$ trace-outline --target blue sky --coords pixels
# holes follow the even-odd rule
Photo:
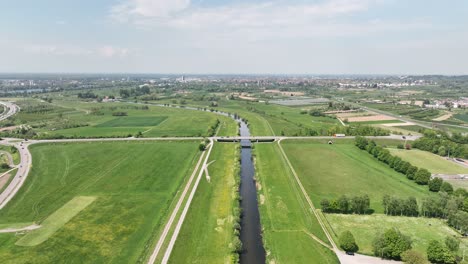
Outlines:
[[[443,1],[429,0],[278,0],[259,1],[231,0],[45,0],[0,0],[0,72],[83,72],[156,73],[251,73],[314,74],[468,74],[468,1],[460,0]]]

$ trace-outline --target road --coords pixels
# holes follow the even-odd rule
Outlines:
[[[4,120],[15,114],[20,111],[20,107],[10,102],[0,102],[0,105],[2,105],[5,107],[6,111],[5,111],[1,114],[0,115],[0,121]]]
[[[15,146],[18,150],[20,155],[20,163],[17,168],[18,168],[17,173],[6,188],[0,195],[0,209],[2,209],[14,196],[25,182],[29,173],[32,163],[32,158],[30,153],[28,149],[28,144],[20,142],[10,142],[6,140],[2,140],[0,143],[3,145],[11,146]]]

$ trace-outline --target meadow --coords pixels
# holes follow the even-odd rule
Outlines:
[[[331,250],[318,242],[314,237],[324,242],[323,243],[331,245],[302,194],[289,168],[276,144],[261,143],[255,145],[254,153],[255,157],[256,175],[260,216],[263,233],[263,240],[265,248],[267,252],[267,263],[306,263],[313,259],[317,263],[339,263],[338,259]]]
[[[14,124],[28,123],[42,137],[124,137],[141,132],[144,137],[162,137],[173,136],[177,137],[190,136],[208,136],[212,133],[210,129],[218,120],[226,129],[220,129],[219,134],[223,136],[236,136],[236,123],[231,118],[208,112],[199,112],[195,114],[190,110],[130,103],[110,103],[82,102],[73,98],[63,98],[54,100],[51,104],[37,100],[29,99],[18,101],[19,105],[26,109],[7,122]],[[115,116],[122,114],[126,116]]]
[[[238,187],[239,183],[239,165],[238,158],[239,152],[237,144],[230,144],[216,143],[208,161],[209,166],[208,169],[210,178],[209,182],[204,176],[201,180],[171,255],[169,263],[230,263],[231,259],[236,259],[235,247],[237,238],[234,233],[234,227],[236,224],[236,219],[239,215]]]
[[[353,215],[331,214],[324,214],[324,218],[327,219],[327,226],[335,238],[344,231],[348,230],[352,232],[360,249],[358,252],[369,255],[373,255],[372,248],[372,242],[378,232],[384,232],[390,228],[396,228],[404,234],[409,236],[413,240],[412,248],[425,254],[429,241],[433,240],[444,241],[447,235],[460,238],[460,234],[447,226],[443,220],[431,218],[410,217],[388,216],[380,214],[368,215]],[[462,253],[464,249],[468,249],[468,241],[461,238],[460,253]]]
[[[425,168],[434,174],[468,174],[468,168],[462,166],[456,163],[445,159],[445,158],[429,152],[415,149],[411,150],[406,150],[389,148],[390,154],[400,157],[404,160],[409,162],[414,165],[418,167]]]
[[[412,196],[416,198],[420,201],[425,196],[430,194],[427,188],[418,185],[377,160],[372,156],[354,146],[353,141],[347,140],[334,140],[334,145],[329,145],[325,142],[311,140],[307,141],[303,140],[287,140],[281,142],[286,153],[304,186],[308,194],[317,207],[322,199],[335,199],[344,194],[350,196],[366,194],[370,196],[370,207],[378,213],[383,212],[381,202],[383,195],[387,194],[402,197],[408,197]]]
[[[38,144],[30,147],[33,157],[33,166],[25,184],[7,206],[0,211],[0,225],[4,228],[22,223],[36,223],[44,226],[25,235],[10,233],[0,234],[0,258],[3,263],[110,263],[135,263],[143,258],[143,252],[159,230],[177,191],[187,175],[190,175],[199,156],[198,146],[199,142],[193,141],[176,142],[172,141],[157,142],[153,141],[139,142],[62,143],[52,144]]]

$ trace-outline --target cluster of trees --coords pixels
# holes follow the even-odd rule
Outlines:
[[[119,92],[119,93],[122,98],[126,98],[140,96],[150,94],[150,88],[146,86],[142,86],[144,87],[140,87],[129,89],[121,89]]]
[[[114,112],[113,111],[112,116],[128,116],[128,113],[126,112],[122,112],[118,111],[120,112]]]
[[[421,185],[427,185],[431,178],[431,173],[427,170],[423,168],[419,168],[406,161],[403,160],[399,157],[391,155],[389,150],[377,145],[373,140],[369,141],[363,137],[356,137],[355,145],[361,149],[367,151],[379,160],[387,164],[396,171],[406,175],[407,179],[413,180],[417,183]]]
[[[455,238],[447,236],[443,244],[439,241],[435,240],[430,241],[427,250],[427,259],[432,263],[448,264],[452,264],[457,263],[457,253],[459,249],[459,241]]]
[[[384,209],[385,214],[396,216],[394,215],[405,216],[418,216],[419,214],[419,207],[416,198],[412,197],[405,199],[387,195],[384,195],[382,202]]]
[[[401,260],[403,253],[411,249],[412,249],[412,243],[411,239],[407,236],[403,234],[397,229],[392,228],[387,230],[383,233],[378,233],[373,242],[373,249],[374,255],[386,259]]]
[[[207,134],[210,136],[214,136],[219,125],[220,125],[220,121],[218,118],[215,123],[208,128]]]
[[[83,93],[78,93],[78,98],[83,99],[94,99],[98,98],[98,95],[97,95],[90,91],[87,91]]]
[[[343,195],[337,199],[329,201],[328,199],[323,199],[320,204],[323,212],[330,213],[340,213],[347,214],[351,213],[356,214],[364,214],[369,213],[370,209],[370,201],[369,196],[366,194],[361,196],[348,197]]]
[[[450,154],[451,157],[456,157],[468,159],[468,136],[464,136],[458,133],[455,133],[451,136],[448,135],[442,132],[437,132],[430,130],[426,130],[423,137],[417,140],[413,143],[413,147],[422,150],[430,152],[442,156],[447,156]]]

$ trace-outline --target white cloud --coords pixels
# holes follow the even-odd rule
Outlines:
[[[105,45],[100,47],[89,48],[85,48],[77,46],[61,45],[35,45],[27,45],[23,47],[23,51],[27,53],[38,55],[43,55],[66,56],[94,56],[96,55],[107,58],[121,57],[125,57],[130,54],[130,50],[127,48],[123,48],[109,45]]]
[[[98,49],[98,52],[101,56],[109,58],[116,57],[124,57],[128,55],[129,54],[129,50],[127,48],[113,47],[115,46],[106,45],[108,46],[104,46]]]
[[[122,22],[133,20],[137,20],[141,18],[155,18],[168,17],[176,13],[189,7],[190,5],[190,0],[127,0],[116,5],[111,8],[111,17],[116,20]]]
[[[111,8],[110,17],[115,21],[132,24],[138,27],[177,30],[187,33],[198,34],[199,37],[212,38],[236,39],[250,41],[260,41],[273,38],[278,39],[325,36],[341,36],[360,35],[383,31],[409,30],[427,26],[420,21],[356,21],[352,19],[353,15],[367,11],[374,6],[383,3],[389,0],[324,0],[320,2],[308,3],[292,1],[274,0],[269,2],[257,3],[231,4],[212,7],[202,7],[191,5],[189,0],[125,0],[127,1]]]

